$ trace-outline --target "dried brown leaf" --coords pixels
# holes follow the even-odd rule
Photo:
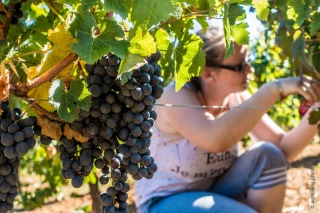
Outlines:
[[[70,141],[73,138],[79,142],[83,143],[88,141],[89,139],[83,135],[83,134],[72,129],[69,124],[65,124],[64,129],[64,133],[63,133]]]
[[[55,140],[59,140],[61,138],[62,134],[61,125],[62,125],[61,123],[49,120],[46,116],[39,116],[37,119],[37,123],[41,128],[41,134],[52,138]]]

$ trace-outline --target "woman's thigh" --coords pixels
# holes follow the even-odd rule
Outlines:
[[[194,191],[190,192],[186,192],[180,193],[163,198],[150,206],[147,213],[210,213],[256,213],[256,211],[246,205],[232,199],[214,193],[198,191]]]

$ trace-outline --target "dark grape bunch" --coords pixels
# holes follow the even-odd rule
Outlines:
[[[17,170],[20,164],[20,157],[24,155],[32,148],[36,145],[36,140],[33,138],[34,134],[33,126],[35,125],[36,121],[35,117],[31,117],[23,119],[20,119],[21,112],[19,108],[15,108],[12,112],[6,103],[1,103],[0,130],[0,142],[1,140],[0,149],[0,212],[7,212],[13,209],[13,203],[18,193],[17,186],[18,181]]]
[[[90,174],[94,166],[94,162],[98,160],[95,159],[101,159],[102,151],[97,145],[97,143],[93,143],[91,139],[89,142],[81,143],[73,139],[71,141],[64,136],[60,139],[61,143],[58,148],[60,155],[60,159],[62,162],[62,176],[66,179],[71,179],[72,187],[78,188],[82,186],[83,184],[84,177]]]
[[[117,212],[126,213],[128,208],[127,200],[130,187],[127,181],[129,173],[136,180],[143,178],[151,179],[157,170],[157,166],[150,154],[149,146],[151,142],[152,128],[157,117],[154,107],[155,100],[160,98],[163,92],[163,79],[161,76],[161,69],[158,63],[161,57],[160,51],[148,57],[146,63],[134,70],[130,79],[123,86],[118,78],[117,80],[119,66],[121,59],[115,55],[110,53],[106,56],[102,57],[99,61],[92,65],[86,64],[85,67],[88,74],[86,81],[92,97],[92,103],[89,112],[80,110],[77,120],[72,123],[72,128],[77,131],[82,132],[85,136],[89,138],[88,144],[80,144],[80,146],[92,147],[101,149],[102,155],[94,160],[94,167],[101,169],[102,175],[99,180],[101,184],[109,184],[108,190],[100,195],[100,199],[102,204],[102,212],[107,213]],[[63,162],[68,160],[67,166],[63,172],[63,176],[68,177],[66,168],[70,169],[69,165],[71,161],[74,161],[75,155],[62,154],[66,156]],[[94,157],[86,155],[87,163],[93,161]],[[70,171],[71,177],[73,177],[74,171]],[[63,154],[65,148],[61,147]]]
[[[23,16],[23,11],[21,10],[21,6],[22,6],[21,2],[15,3],[13,12],[10,23],[13,25],[16,25],[18,23],[18,19],[22,18]],[[0,12],[0,15],[6,15],[6,13],[4,12]],[[6,10],[8,10],[7,6],[6,8],[5,6]]]

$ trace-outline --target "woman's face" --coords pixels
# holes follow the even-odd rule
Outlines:
[[[253,70],[250,65],[246,63],[247,51],[246,47],[236,44],[234,46],[235,53],[231,56],[223,61],[220,67],[218,72],[212,72],[215,76],[215,83],[219,84],[219,87],[222,87],[230,92],[230,93],[239,92],[246,90],[248,86],[250,74]]]

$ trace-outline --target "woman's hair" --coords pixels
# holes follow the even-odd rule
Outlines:
[[[199,30],[196,34],[202,39],[204,44],[203,45],[202,49],[203,51],[206,55],[206,65],[204,66],[213,66],[217,64],[221,64],[224,58],[226,50],[225,49],[225,40],[222,22],[209,26],[206,32],[204,34],[203,30]],[[190,80],[190,84],[197,90],[201,90],[201,77],[196,76],[198,77],[192,77]],[[213,20],[216,21],[218,20]]]

